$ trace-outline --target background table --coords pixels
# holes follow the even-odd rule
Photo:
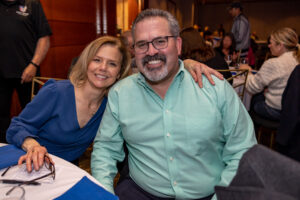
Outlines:
[[[55,163],[56,173],[55,180],[51,183],[42,183],[41,185],[37,186],[24,185],[22,186],[25,190],[25,200],[44,200],[53,199],[61,195],[68,190],[79,181],[82,177],[87,176],[91,180],[97,184],[101,186],[101,184],[94,178],[90,174],[69,162],[62,159],[56,156],[51,155],[51,157]],[[3,178],[9,178],[13,174],[13,169],[7,172]],[[0,183],[0,188],[8,186],[10,184],[4,184]],[[0,146],[4,146],[6,144],[0,143]],[[5,170],[6,169],[1,169],[0,174]],[[5,159],[4,157],[0,159]]]

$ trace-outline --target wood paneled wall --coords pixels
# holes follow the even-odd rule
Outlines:
[[[44,10],[53,33],[51,37],[51,46],[46,58],[41,66],[41,76],[67,78],[68,71],[72,58],[78,56],[86,44],[96,38],[96,0],[83,1],[81,0],[41,0]]]
[[[97,37],[104,34],[115,35],[116,31],[116,0],[40,0],[47,18],[52,30],[53,34],[50,38],[51,45],[47,55],[41,66],[41,76],[61,78],[67,78],[68,71],[73,58],[79,56],[80,53],[86,45]],[[12,116],[18,115],[21,109],[18,102],[16,94],[14,94],[11,111]]]
[[[85,46],[99,35],[107,34],[114,35],[115,33],[116,19],[116,4],[115,0],[90,0],[86,1],[78,0],[41,0],[44,10],[54,35],[51,36],[51,47],[44,61],[41,66],[41,72],[42,76],[46,76],[63,78],[67,78],[67,75],[72,58],[78,56]]]

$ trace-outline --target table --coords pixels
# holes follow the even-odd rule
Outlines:
[[[73,164],[58,157],[51,154],[51,157],[55,163],[56,173],[55,180],[51,183],[43,184],[43,183],[39,186],[21,185],[25,190],[25,200],[34,200],[53,199],[61,195],[68,190],[79,181],[82,177],[87,176],[91,180],[97,184],[102,186],[98,181],[85,171],[81,169]],[[5,175],[5,177],[0,178],[9,178],[15,172],[13,167],[11,171],[10,169]],[[0,188],[8,186],[10,184],[4,184],[0,183]],[[7,144],[0,143],[0,146],[3,146]],[[5,170],[6,169],[1,169],[0,174]]]

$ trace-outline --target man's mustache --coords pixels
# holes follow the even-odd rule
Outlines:
[[[150,56],[148,55],[144,57],[142,61],[143,65],[144,65],[150,61],[156,60],[160,60],[164,62],[166,62],[166,56],[161,54],[156,54],[152,56]]]

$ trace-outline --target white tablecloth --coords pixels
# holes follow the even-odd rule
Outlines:
[[[24,185],[22,186],[25,190],[25,200],[47,200],[55,198],[61,195],[69,189],[79,181],[82,177],[87,176],[91,180],[97,184],[101,186],[101,184],[89,174],[85,171],[74,165],[73,164],[53,155],[50,155],[55,163],[56,173],[55,180],[51,183],[42,183],[41,185],[37,186]],[[13,174],[15,168],[11,168],[5,175],[4,177],[0,177],[2,179],[9,179]],[[0,187],[6,187],[10,184],[4,184],[0,183]],[[0,170],[1,175],[5,169]],[[0,146],[6,145],[0,143]],[[4,157],[0,159],[5,159]]]

